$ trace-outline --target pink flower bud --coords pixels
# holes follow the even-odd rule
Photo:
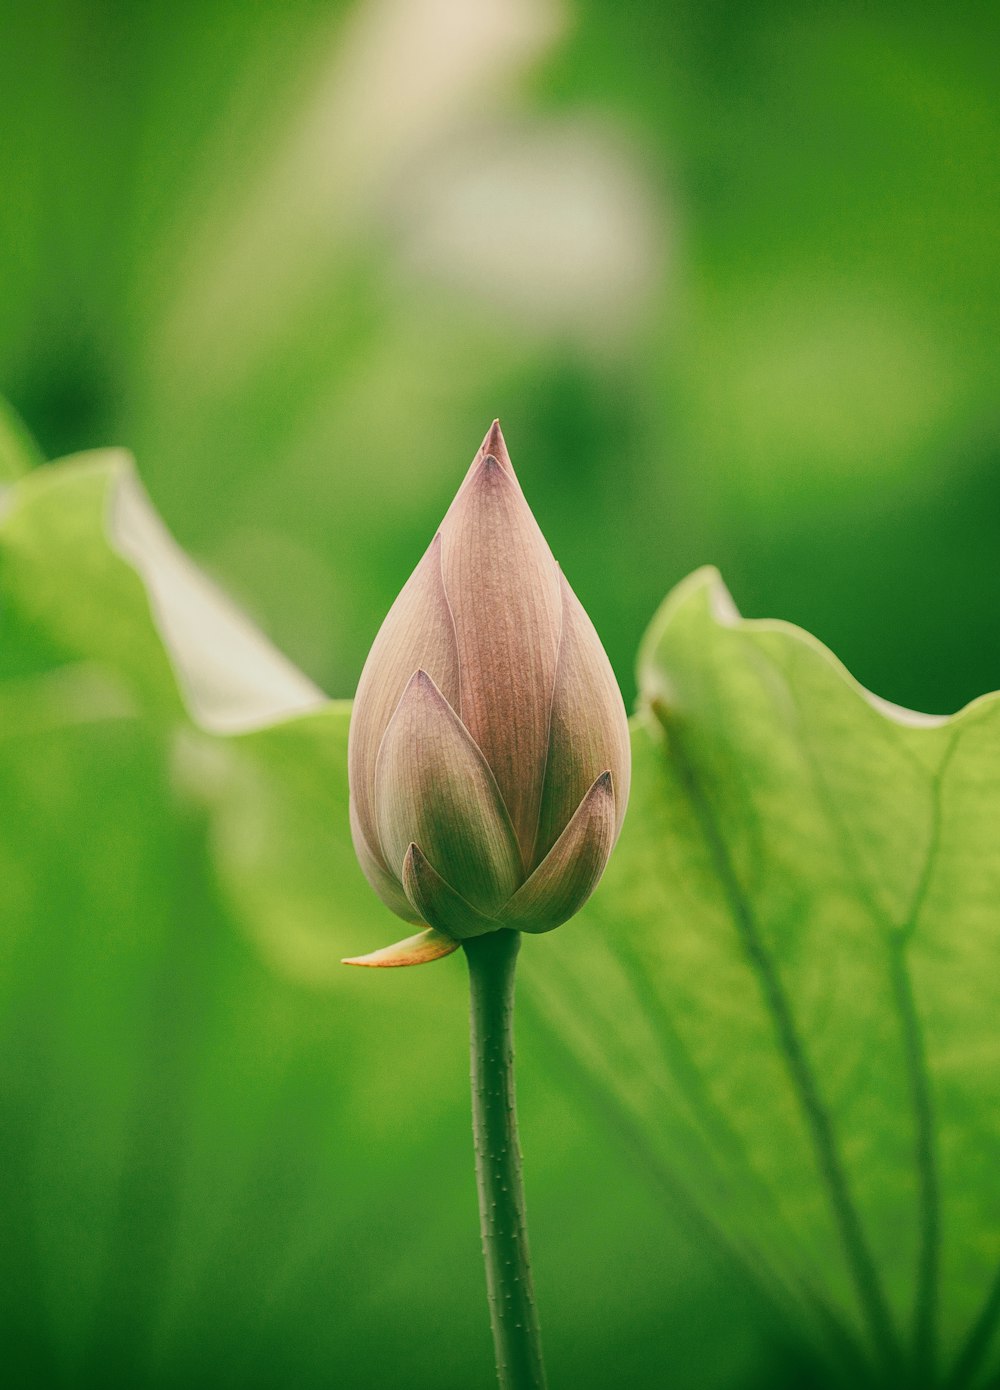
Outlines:
[[[352,829],[359,860],[374,889],[399,917],[428,925],[447,940],[432,954],[441,954],[459,939],[506,927],[537,933],[554,928],[578,911],[599,881],[622,824],[629,790],[630,754],[627,719],[614,675],[596,632],[553,558],[515,478],[498,422],[493,424],[435,538],[382,624],[361,676],[351,723],[349,754]]]

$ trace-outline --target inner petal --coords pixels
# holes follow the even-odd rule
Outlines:
[[[557,662],[561,620],[560,572],[513,475],[491,456],[486,456],[457,499],[442,528],[442,574],[454,618],[459,664],[461,717],[492,770],[511,819],[524,863],[528,864],[535,839],[548,744],[550,709]]]

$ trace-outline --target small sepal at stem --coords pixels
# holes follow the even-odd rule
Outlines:
[[[424,964],[441,958],[457,950],[460,943],[442,933],[430,928],[389,946],[363,956],[343,959],[342,964],[378,968],[391,968]]]

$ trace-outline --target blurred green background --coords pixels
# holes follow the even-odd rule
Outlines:
[[[153,499],[183,545],[224,581],[292,657],[332,694],[350,694],[372,635],[493,416],[499,415],[531,502],[629,689],[635,643],[667,588],[699,562],[718,563],[744,611],[799,621],[831,645],[863,682],[895,701],[944,713],[1000,682],[992,577],[1000,517],[995,347],[1000,327],[995,13],[990,6],[563,4],[542,0],[401,0],[359,5],[28,3],[3,5],[0,381],[50,456],[115,442],[134,449]]]
[[[553,0],[369,0],[362,4],[1,0],[0,32],[0,385],[49,457],[115,443],[132,449],[153,502],[181,543],[325,692],[349,696],[379,622],[435,527],[493,415],[499,415],[528,500],[606,644],[629,700],[636,642],[667,589],[698,563],[715,562],[746,613],[796,620],[827,642],[864,684],[898,703],[943,713],[1000,684],[995,577],[1000,515],[997,17],[989,6],[557,3]],[[24,1384],[439,1386],[490,1384],[463,1118],[461,980],[400,980],[304,991],[246,948],[205,864],[204,824],[177,800],[156,730],[45,732],[5,757],[7,895],[30,919],[7,977],[5,1074],[14,1103],[5,1156],[19,1199],[5,1211],[9,1333]],[[650,1225],[655,1196],[568,1082],[557,1084],[528,1032],[523,1125],[539,1134],[537,1235],[544,1311],[563,1385],[812,1384],[801,1350],[684,1229]],[[334,1224],[329,1185],[353,1194]],[[345,1075],[381,1076],[377,1099]],[[428,1072],[435,1101],[415,1104]]]

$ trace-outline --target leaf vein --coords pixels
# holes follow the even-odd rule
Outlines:
[[[668,734],[681,779],[716,869],[733,920],[746,953],[756,973],[794,1091],[811,1140],[817,1166],[825,1184],[849,1270],[877,1352],[892,1374],[901,1362],[897,1336],[882,1285],[844,1171],[831,1121],[801,1040],[790,1004],[775,964],[766,950],[756,916],[739,880],[711,806],[686,749],[684,736],[663,705],[655,701],[652,710]]]

